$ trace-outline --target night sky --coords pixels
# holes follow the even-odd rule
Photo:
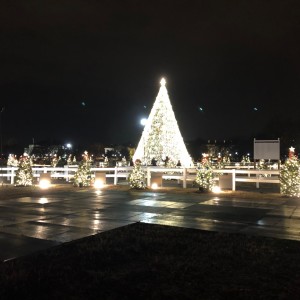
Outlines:
[[[88,143],[137,143],[142,131],[140,119],[148,116],[159,90],[161,77],[165,76],[170,97],[184,140],[203,139],[228,139],[234,137],[254,137],[259,132],[270,134],[268,124],[278,120],[298,118],[299,114],[300,84],[300,2],[287,0],[217,1],[177,1],[77,0],[37,0],[19,1],[1,0],[0,21],[0,105],[5,107],[1,114],[3,142],[30,144],[34,141],[67,142],[83,144]]]

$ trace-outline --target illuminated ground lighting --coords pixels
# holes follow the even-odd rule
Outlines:
[[[158,184],[157,183],[153,183],[151,186],[152,189],[158,189]]]
[[[96,190],[96,194],[97,196],[101,195],[102,191],[100,190]]]
[[[39,187],[42,189],[48,189],[50,186],[51,185],[49,180],[45,179],[43,179],[39,181]]]
[[[212,192],[215,193],[220,193],[221,191],[220,187],[219,186],[215,186],[212,188]]]
[[[95,179],[94,186],[95,188],[99,189],[104,187],[104,184],[102,180],[98,179],[96,181]]]

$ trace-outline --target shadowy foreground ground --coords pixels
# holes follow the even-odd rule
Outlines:
[[[6,299],[300,299],[300,242],[235,234],[207,232],[191,229],[137,223],[125,227],[116,229],[53,248],[39,253],[0,264],[0,299]]]

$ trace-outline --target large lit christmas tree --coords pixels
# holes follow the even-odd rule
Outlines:
[[[32,163],[31,158],[25,153],[24,155],[20,157],[18,164],[18,168],[16,172],[15,181],[15,185],[18,186],[30,186],[33,184],[33,180]]]
[[[294,196],[299,197],[300,195],[300,163],[297,157],[294,152],[294,148],[292,146],[289,150],[289,156],[285,163],[281,166],[280,171],[280,188],[281,194],[288,196]]]
[[[152,160],[155,159],[160,164],[168,158],[176,162],[180,162],[182,166],[191,166],[192,162],[185,145],[178,126],[170,101],[166,87],[166,82],[164,78],[161,81],[161,86],[157,97],[146,124],[136,151],[133,157],[133,161],[140,159],[143,165],[150,165]]]
[[[91,159],[89,156],[87,151],[85,151],[83,155],[82,161],[79,164],[78,169],[74,176],[74,185],[77,186],[81,187],[86,186],[90,186],[92,182],[92,174],[90,168],[91,170]]]

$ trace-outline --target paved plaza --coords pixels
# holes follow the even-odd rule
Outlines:
[[[107,190],[97,191],[90,189],[75,189],[51,194],[46,191],[42,197],[22,197],[5,200],[0,200],[0,260],[3,261],[28,254],[67,242],[133,223],[140,222],[183,227],[214,231],[231,232],[265,236],[286,239],[300,240],[300,200],[278,197],[267,199],[257,197],[253,199],[231,198],[208,194],[190,193],[155,192]]]

